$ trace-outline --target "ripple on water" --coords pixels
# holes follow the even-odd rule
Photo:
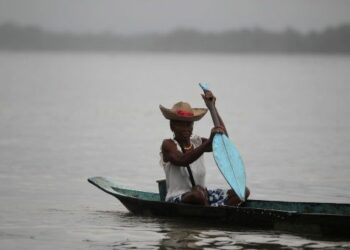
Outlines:
[[[101,215],[104,222],[95,227],[80,232],[87,237],[85,241],[91,248],[96,249],[220,249],[224,250],[239,249],[270,249],[274,250],[297,249],[350,249],[350,242],[337,242],[327,241],[273,231],[242,230],[223,228],[214,228],[208,227],[203,223],[196,223],[174,219],[145,217],[135,216],[129,213],[109,212],[105,213],[102,211],[95,212],[96,220],[101,220]]]

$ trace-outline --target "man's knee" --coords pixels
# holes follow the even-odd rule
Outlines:
[[[207,198],[204,194],[203,192],[199,191],[193,191],[191,192],[186,194],[183,199],[184,202],[187,203],[201,205],[207,205],[208,203]]]
[[[231,205],[234,204],[238,204],[242,202],[239,197],[234,191],[234,190],[231,189],[227,191],[227,200],[230,202],[227,202]],[[246,199],[250,196],[250,192],[249,188],[246,187],[245,192],[245,199]]]
[[[248,187],[246,187],[245,192],[245,198],[247,199],[250,195],[250,191]]]

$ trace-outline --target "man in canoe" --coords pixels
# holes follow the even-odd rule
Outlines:
[[[209,138],[200,137],[196,135],[192,135],[194,122],[200,120],[206,113],[208,109],[200,108],[192,108],[189,103],[181,102],[177,102],[170,110],[160,105],[160,109],[165,118],[170,120],[170,128],[174,135],[174,139],[166,139],[162,142],[160,157],[161,155],[160,164],[164,169],[166,177],[167,191],[166,201],[169,202],[216,206],[225,205],[239,205],[241,201],[233,190],[225,191],[221,189],[207,189],[205,185],[205,175],[206,173],[203,156],[203,152],[212,152],[212,142],[213,138],[216,133],[223,133],[227,134],[224,123],[219,115],[220,125],[212,129]],[[215,105],[216,98],[211,91],[208,91],[202,96],[207,107],[212,104]],[[250,193],[246,187],[246,199]]]

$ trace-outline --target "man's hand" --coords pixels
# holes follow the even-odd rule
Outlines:
[[[209,105],[215,105],[216,98],[211,91],[206,91],[205,94],[201,94],[204,101],[207,107],[209,108]]]
[[[217,135],[217,133],[224,134],[225,132],[225,128],[222,126],[219,126],[212,128],[211,133],[209,139],[212,143],[212,141],[213,139],[216,133]]]

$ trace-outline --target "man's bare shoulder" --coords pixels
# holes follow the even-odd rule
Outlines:
[[[175,153],[176,155],[177,147],[174,141],[170,139],[165,139],[163,141],[161,149],[163,154],[163,158],[164,162],[167,162],[172,159]]]
[[[162,146],[161,146],[163,153],[165,150],[165,152],[170,150],[176,148],[176,145],[172,139],[164,139],[162,143]]]

